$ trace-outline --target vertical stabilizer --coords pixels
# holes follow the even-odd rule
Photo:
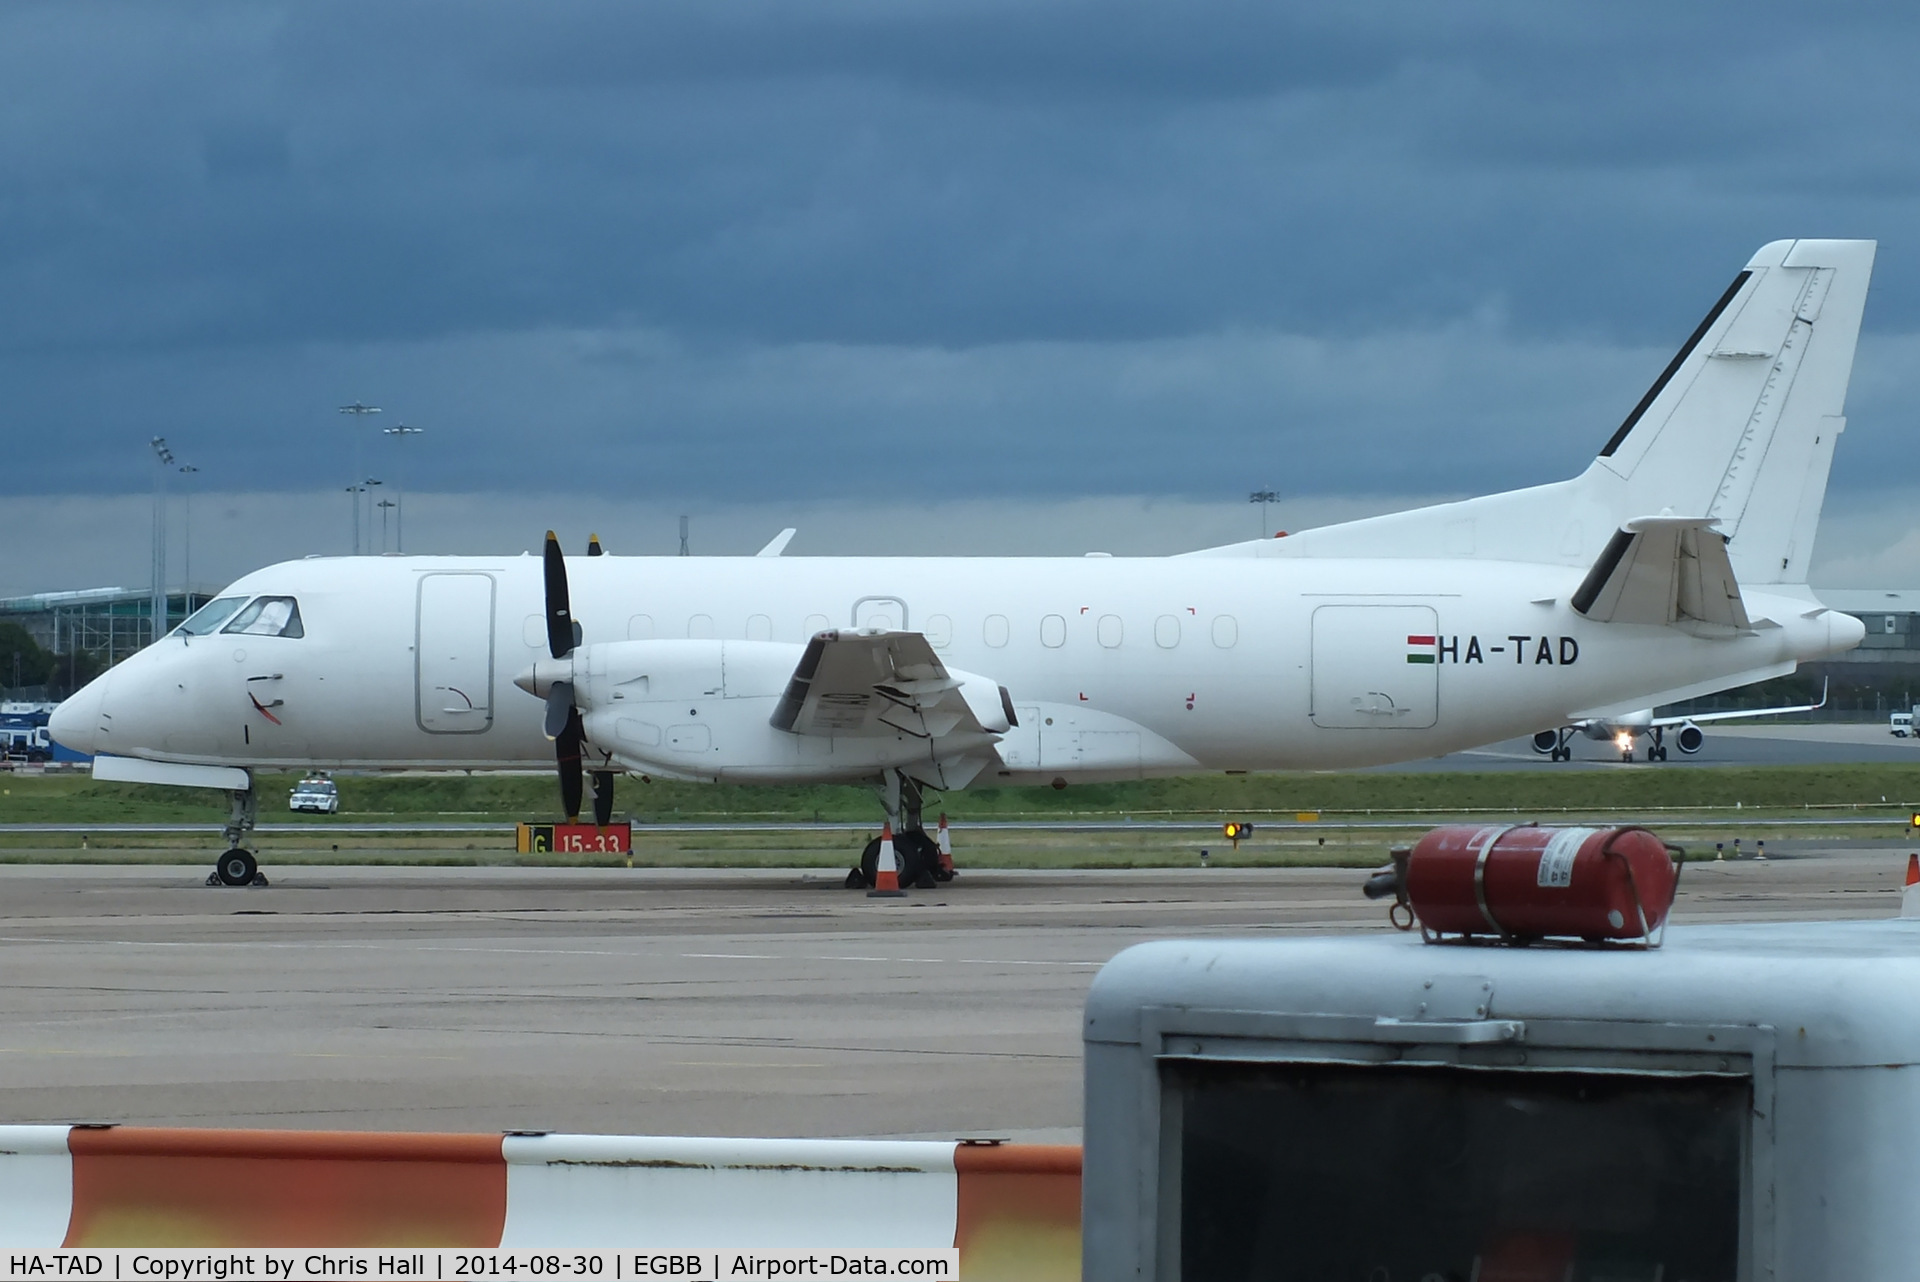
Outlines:
[[[1843,410],[1875,249],[1872,241],[1777,241],[1761,250],[1603,450],[1587,477],[1624,517],[1660,512],[1712,517],[1728,537],[1735,571],[1742,583],[1805,582],[1836,436],[1844,428]]]
[[[1843,409],[1876,246],[1871,240],[1782,240],[1762,247],[1724,292],[1582,474],[1569,480],[1301,532],[1283,541],[1240,544],[1199,554],[1295,557],[1473,557],[1587,567],[1625,523],[1643,517],[1705,518],[1731,541],[1728,550],[1739,583],[1805,583],[1836,438],[1844,426]]]

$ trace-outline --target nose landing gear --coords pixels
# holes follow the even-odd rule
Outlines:
[[[268,878],[258,870],[258,863],[254,854],[240,845],[257,824],[257,794],[250,788],[230,791],[231,805],[229,818],[224,830],[224,836],[229,848],[217,861],[205,884],[209,886],[268,886]]]

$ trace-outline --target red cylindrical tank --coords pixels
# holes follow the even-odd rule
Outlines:
[[[1427,930],[1442,934],[1492,935],[1518,938],[1575,937],[1590,940],[1638,939],[1660,930],[1677,891],[1678,865],[1664,841],[1644,828],[1606,828],[1458,825],[1435,828],[1416,843],[1407,862],[1406,891],[1413,912]]]

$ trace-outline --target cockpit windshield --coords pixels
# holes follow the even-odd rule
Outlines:
[[[248,599],[244,596],[216,598],[204,605],[176,628],[177,633],[192,636],[200,636],[214,632]]]
[[[288,596],[262,596],[240,611],[222,631],[231,634],[300,638],[305,635],[296,599]]]

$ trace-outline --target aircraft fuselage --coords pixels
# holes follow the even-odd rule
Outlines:
[[[949,669],[984,675],[1005,688],[1020,723],[1003,737],[979,783],[1172,775],[1197,771],[1356,767],[1426,757],[1564,723],[1585,710],[1634,705],[1686,687],[1718,688],[1851,647],[1860,624],[1789,593],[1748,592],[1754,630],[1713,638],[1670,627],[1592,623],[1567,605],[1581,571],[1523,562],[1312,558],[647,558],[569,557],[573,612],[587,644],[667,638],[802,645],[828,628],[875,627],[924,633]],[[131,658],[62,707],[56,736],[78,749],[177,762],[273,768],[551,768],[554,748],[542,733],[542,703],[513,684],[547,650],[540,559],[525,557],[319,558],[273,565],[240,579],[222,597],[296,599],[303,635],[175,634]],[[659,772],[697,778],[859,779],[872,771],[817,755],[774,775],[729,769],[724,747],[680,736],[670,724],[650,757]],[[689,700],[686,725],[710,721],[737,692],[714,691],[706,706]]]

